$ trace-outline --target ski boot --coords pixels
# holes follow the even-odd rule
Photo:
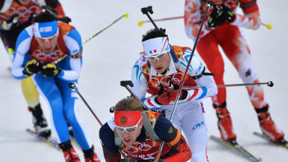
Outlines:
[[[262,131],[263,134],[267,137],[273,142],[280,144],[284,144],[288,142],[284,139],[284,132],[277,128],[275,124],[271,118],[270,114],[268,110],[269,105],[268,107],[268,105],[263,108],[259,109],[255,109],[257,113],[259,122],[260,123],[260,127]]]
[[[233,130],[232,121],[230,117],[229,111],[227,110],[226,106],[226,102],[224,102],[224,103],[218,106],[215,104],[213,104],[213,106],[216,110],[216,114],[218,119],[218,128],[220,132],[222,140],[226,141],[232,144],[235,143],[236,143],[236,135]]]
[[[28,108],[31,113],[32,113],[33,117],[33,122],[34,128],[36,132],[38,135],[43,137],[46,138],[50,137],[51,133],[51,131],[48,127],[46,119],[44,118],[42,110],[40,104],[39,104],[33,108],[31,107]]]
[[[97,155],[94,151],[94,146],[92,146],[91,149],[85,151],[83,150],[85,158],[85,162],[100,162],[100,160]]]
[[[66,162],[80,162],[80,159],[77,153],[73,147],[70,140],[69,141],[59,144],[59,146],[62,150],[64,155],[65,161]]]

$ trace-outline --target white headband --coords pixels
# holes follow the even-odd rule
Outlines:
[[[143,42],[142,43],[145,54],[145,56],[153,56],[168,52],[170,51],[170,47],[168,41],[168,37],[159,37],[155,38],[149,39]]]

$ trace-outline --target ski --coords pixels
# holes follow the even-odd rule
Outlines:
[[[50,137],[48,138],[43,137],[38,135],[35,131],[28,128],[25,130],[30,134],[36,137],[37,140],[47,143],[50,147],[57,148],[55,149],[60,150],[59,145],[58,147],[58,142],[54,139]]]
[[[261,133],[257,132],[253,132],[253,134],[264,139],[269,142],[277,146],[280,146],[285,148],[288,149],[288,142],[284,139],[280,142],[282,143],[277,143],[273,142],[267,137]]]
[[[210,135],[211,139],[220,144],[232,149],[236,151],[242,155],[249,160],[255,162],[259,162],[263,160],[260,158],[258,158],[253,155],[249,152],[243,147],[236,142],[236,141],[232,143],[226,142],[228,141],[223,141],[222,139],[213,135]]]

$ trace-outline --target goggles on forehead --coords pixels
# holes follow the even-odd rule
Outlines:
[[[124,133],[125,131],[129,133],[132,132],[138,127],[142,120],[142,116],[137,123],[136,125],[127,127],[123,127],[115,125],[116,130],[118,130],[120,132]]]

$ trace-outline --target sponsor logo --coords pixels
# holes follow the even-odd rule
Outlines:
[[[46,27],[40,27],[39,30],[41,32],[45,32],[43,33],[47,32],[51,32],[52,31],[52,27],[50,26]]]
[[[203,125],[204,125],[204,121],[202,121],[198,123],[193,126],[193,130],[195,130]]]
[[[250,73],[252,73],[250,68],[246,71],[245,76],[248,77],[252,74]]]

